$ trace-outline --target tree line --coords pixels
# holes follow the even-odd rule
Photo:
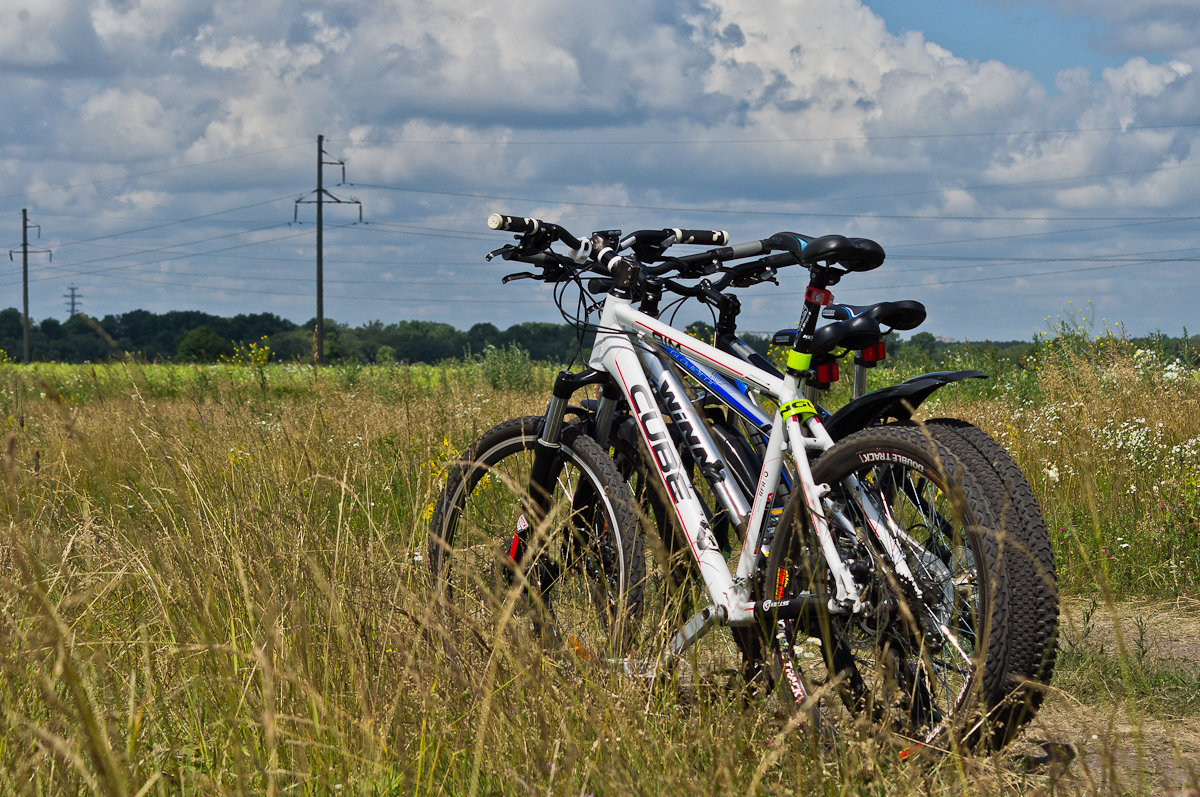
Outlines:
[[[131,355],[148,361],[213,362],[234,356],[236,347],[265,341],[275,359],[285,361],[312,361],[315,318],[300,325],[271,313],[247,314],[225,317],[194,311],[174,311],[158,314],[140,309],[95,319],[81,313],[61,322],[51,317],[30,325],[31,358],[36,361],[97,362]],[[327,360],[366,363],[418,362],[432,363],[482,354],[489,347],[500,349],[520,348],[532,360],[566,363],[578,358],[580,347],[577,331],[567,324],[524,322],[502,330],[490,323],[478,323],[464,331],[445,323],[425,321],[370,322],[356,327],[326,319],[324,352]],[[926,332],[917,332],[905,340],[894,334],[887,337],[888,357],[942,365],[964,349],[989,352],[989,356],[1020,363],[1046,341],[957,342],[941,340]],[[1126,341],[1133,346],[1148,346],[1191,367],[1197,366],[1200,337],[1189,337],[1186,332],[1179,339],[1158,334]],[[15,307],[0,311],[0,349],[11,359],[20,359],[23,348],[22,315]],[[713,331],[710,323],[696,322],[686,327],[689,333],[710,341]],[[770,338],[747,335],[745,341],[765,354],[770,348]],[[1060,336],[1070,337],[1072,330],[1062,330]]]
[[[80,313],[62,322],[51,317],[30,325],[30,358],[36,361],[96,362],[133,355],[148,361],[213,362],[234,356],[236,347],[265,340],[276,360],[312,360],[315,319],[300,325],[270,313],[247,314],[225,317],[194,311],[174,311],[158,314],[139,309],[96,319]],[[569,362],[579,349],[576,330],[565,324],[526,322],[501,330],[491,323],[480,323],[463,332],[448,324],[428,321],[370,322],[356,327],[326,319],[324,354],[329,361],[386,362],[436,362],[480,353],[490,345],[499,348],[520,347],[534,360]],[[10,359],[20,359],[23,351],[23,316],[15,307],[0,311],[0,347]]]

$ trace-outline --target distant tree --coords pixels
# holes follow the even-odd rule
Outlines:
[[[269,344],[278,359],[284,361],[299,361],[311,363],[313,356],[313,329],[309,327],[299,327],[295,329],[270,335]]]
[[[510,327],[501,334],[496,344],[497,348],[505,348],[514,344],[526,351],[531,359],[537,361],[547,360],[561,362],[566,362],[574,356],[578,348],[578,338],[575,330],[567,325],[542,322],[525,322]],[[472,341],[473,352],[475,345]]]
[[[335,322],[327,321],[324,330],[323,349],[322,353],[326,361],[336,361],[344,357],[348,359],[355,357],[352,349],[347,351],[342,342],[343,331]]]
[[[223,356],[229,356],[233,354],[233,345],[227,340],[219,335],[207,326],[201,326],[190,330],[184,334],[177,348],[174,359],[178,362],[213,362],[218,360]]]
[[[500,339],[501,334],[499,329],[492,323],[483,322],[474,324],[467,332],[467,344],[473,353],[482,352],[487,345],[495,345]]]
[[[228,327],[225,331],[214,325],[214,329],[232,341],[246,343],[260,340],[264,336],[269,337],[278,333],[289,331],[296,328],[297,324],[270,313],[259,313],[257,314],[239,314],[228,320]]]
[[[936,349],[937,343],[935,336],[928,332],[920,332],[913,335],[907,344],[912,346],[931,357]]]
[[[8,308],[0,312],[0,339],[9,340],[15,339],[19,341],[23,333],[23,317],[20,311],[14,308]]]
[[[460,357],[464,354],[466,338],[463,333],[448,324],[423,321],[404,321],[396,325],[396,334],[394,342],[388,342],[395,347],[399,358],[416,362],[433,362]]]
[[[392,364],[396,362],[396,350],[391,346],[385,344],[379,347],[376,351],[374,362],[381,364]]]
[[[48,340],[59,340],[63,335],[63,326],[57,319],[51,318],[45,318],[39,325],[39,329],[42,335]]]
[[[119,346],[114,348],[109,327],[83,313],[77,313],[62,324],[64,339],[60,357],[67,362],[98,362],[123,353]]]

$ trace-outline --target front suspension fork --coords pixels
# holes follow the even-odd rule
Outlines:
[[[540,433],[535,446],[528,486],[509,546],[509,557],[517,570],[523,566],[531,535],[542,526],[548,512],[550,499],[554,492],[554,486],[562,469],[561,440],[570,399],[578,391],[590,385],[607,383],[609,378],[606,373],[590,368],[576,373],[564,371],[556,376],[551,399],[544,414]],[[543,578],[543,589],[555,579],[549,571],[539,573]],[[539,566],[543,571],[551,566],[544,560]]]

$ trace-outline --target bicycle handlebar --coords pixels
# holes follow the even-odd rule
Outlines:
[[[576,250],[582,249],[585,239],[581,239],[573,235],[562,226],[552,223],[533,218],[511,216],[493,212],[487,219],[489,229],[508,231],[524,234],[544,233],[553,240],[557,240]]]
[[[515,232],[533,239],[524,238],[506,259],[529,260],[536,248],[549,252],[549,244],[558,241],[572,248],[571,259],[580,266],[590,258],[604,271],[611,271],[612,261],[620,256],[619,251],[631,245],[644,273],[658,276],[676,268],[681,275],[695,277],[721,269],[720,263],[766,254],[756,262],[732,267],[714,286],[718,291],[728,286],[745,287],[772,278],[776,268],[799,263],[814,268],[820,263],[839,266],[847,271],[867,271],[881,266],[885,256],[882,247],[868,239],[829,235],[816,238],[792,232],[780,232],[766,238],[727,246],[729,237],[727,231],[672,228],[656,230],[639,230],[624,237],[619,244],[599,235],[591,239],[578,238],[559,225],[537,219],[493,213],[488,218],[488,228]],[[646,263],[644,257],[657,260],[665,249],[677,243],[718,246],[701,253],[669,258],[657,266]]]
[[[664,232],[674,233],[676,244],[690,244],[708,246],[725,246],[729,240],[729,232],[722,230],[706,230],[673,228]]]

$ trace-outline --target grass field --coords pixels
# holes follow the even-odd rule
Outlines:
[[[970,419],[1001,440],[1028,473],[1052,530],[1065,609],[1059,667],[1042,713],[1014,744],[996,755],[901,762],[886,738],[846,732],[835,742],[792,731],[770,706],[721,687],[647,686],[499,645],[485,673],[465,665],[464,640],[450,638],[429,613],[422,561],[427,516],[443,465],[493,422],[541,410],[554,368],[528,368],[510,353],[454,367],[308,367],[252,361],[215,366],[117,365],[0,365],[0,419],[5,425],[5,526],[0,547],[0,793],[471,793],[656,794],[670,790],[694,793],[1198,793],[1200,776],[1200,385],[1195,374],[1151,350],[1135,351],[1117,339],[1067,335],[1043,345],[1024,369],[977,355],[959,363],[997,376],[945,389],[922,414]],[[874,374],[880,382],[905,376],[916,364]]]

